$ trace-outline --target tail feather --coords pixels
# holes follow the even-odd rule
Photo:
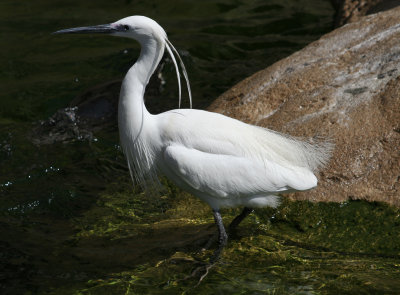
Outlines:
[[[264,128],[260,127],[259,129],[263,132],[257,136],[260,140],[268,153],[272,153],[277,157],[272,160],[288,164],[307,168],[312,171],[315,172],[324,167],[329,162],[335,144],[330,140],[317,136],[309,140],[305,140]]]

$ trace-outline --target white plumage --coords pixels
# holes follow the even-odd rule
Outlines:
[[[164,53],[165,47],[171,56],[177,71],[179,86],[179,105],[181,98],[181,89],[178,65],[174,57],[174,52],[179,59],[187,84],[191,103],[190,86],[185,68],[179,54],[168,40],[165,31],[154,21],[144,16],[132,16],[107,25],[61,30],[56,33],[89,33],[97,32],[132,38],[140,42],[142,48],[139,58],[126,75],[123,81],[120,94],[118,119],[121,144],[127,159],[132,176],[143,185],[148,181],[157,183],[157,174],[162,173],[177,185],[208,203],[212,207],[220,235],[220,251],[226,242],[226,234],[219,213],[221,207],[245,206],[250,208],[270,206],[276,208],[279,204],[278,193],[309,190],[317,186],[317,179],[313,172],[324,165],[329,158],[332,145],[326,142],[315,144],[303,141],[263,128],[246,124],[240,121],[215,113],[192,109],[178,109],[155,115],[150,114],[145,107],[143,99],[146,86]]]
[[[311,189],[317,185],[317,180],[309,166],[318,164],[309,162],[309,153],[300,142],[259,127],[252,126],[216,113],[188,109],[184,110],[172,111],[159,115],[158,119],[161,123],[158,127],[162,143],[161,148],[154,154],[164,154],[159,164],[161,171],[177,184],[208,203],[214,209],[244,205],[252,207],[274,206],[278,205],[277,198],[273,194],[290,191]],[[299,154],[297,158],[293,156],[292,152]],[[319,150],[314,148],[314,152]]]

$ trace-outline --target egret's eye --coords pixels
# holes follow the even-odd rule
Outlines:
[[[125,31],[129,31],[130,27],[128,25],[124,25],[123,27]]]

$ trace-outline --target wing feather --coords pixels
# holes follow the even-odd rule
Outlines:
[[[302,140],[267,129],[247,124],[232,118],[227,117],[220,114],[205,111],[184,109],[178,111],[168,112],[164,114],[165,118],[162,125],[165,142],[170,142],[174,144],[181,144],[187,147],[214,154],[224,154],[243,157],[260,161],[269,161],[288,168],[302,167],[311,171],[316,171],[326,164],[330,156],[333,146],[329,141],[316,141],[312,143],[306,140]]]
[[[208,153],[180,145],[171,145],[166,148],[164,154],[164,158],[168,167],[179,180],[195,190],[214,197],[221,198],[228,198],[259,195],[263,195],[295,190],[306,190],[316,186],[317,179],[309,170],[299,167],[292,169],[281,166],[271,161],[264,161],[260,163],[251,159],[243,157],[229,155]]]

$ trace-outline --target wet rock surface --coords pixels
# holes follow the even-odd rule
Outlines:
[[[42,121],[33,129],[31,137],[33,143],[37,145],[48,144],[52,144],[58,142],[68,142],[72,140],[94,140],[93,131],[85,125],[83,121],[82,123],[78,114],[78,107],[69,107],[67,108],[61,109],[46,120]]]
[[[336,145],[330,164],[320,174],[318,188],[308,192],[294,194],[292,198],[319,201],[343,201],[347,199],[365,199],[371,201],[381,201],[400,206],[400,76],[400,8],[395,9],[365,17],[359,22],[353,23],[333,31],[305,48],[244,80],[219,97],[209,109],[244,121],[301,137],[310,137],[317,135],[332,138]]]

